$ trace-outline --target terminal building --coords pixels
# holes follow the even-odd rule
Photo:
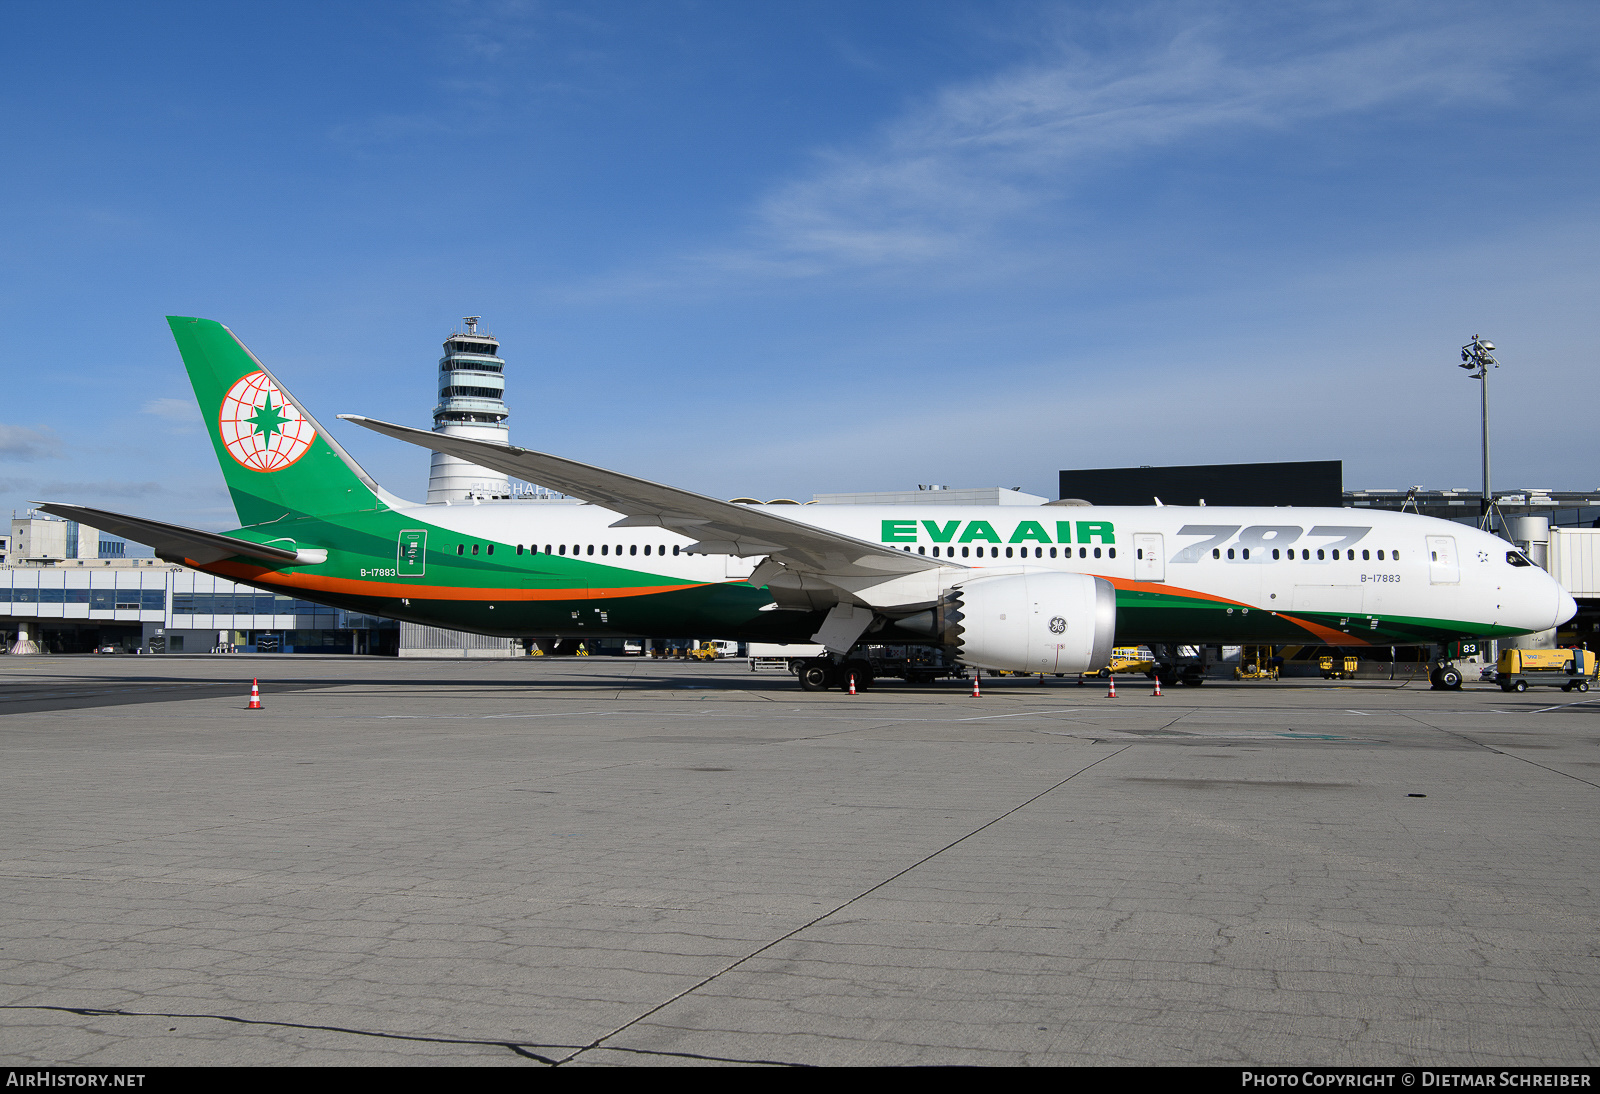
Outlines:
[[[12,521],[27,526],[9,540],[29,542],[27,558],[9,549],[0,571],[0,649],[15,653],[84,653],[105,650],[121,653],[202,653],[224,650],[245,652],[395,654],[398,648],[399,626],[395,621],[346,611],[262,591],[156,559],[122,557],[120,541],[112,558],[41,554],[42,549],[71,539],[72,529],[43,527],[74,524],[39,515]]]

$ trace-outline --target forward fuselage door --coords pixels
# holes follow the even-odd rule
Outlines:
[[[1434,584],[1460,584],[1460,573],[1455,538],[1451,536],[1428,536],[1428,541],[1430,582]]]
[[[1149,582],[1164,582],[1164,569],[1165,559],[1163,547],[1163,536],[1159,534],[1137,533],[1133,536],[1135,552],[1135,580]]]

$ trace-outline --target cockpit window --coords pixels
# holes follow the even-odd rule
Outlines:
[[[1515,567],[1527,567],[1535,565],[1527,557],[1520,552],[1515,550],[1506,552],[1506,561],[1511,565]]]

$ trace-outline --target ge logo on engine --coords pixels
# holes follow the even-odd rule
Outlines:
[[[1067,625],[1066,621],[1063,617],[1057,616],[1051,619],[1049,623],[1049,628],[1052,633],[1057,634],[1062,634],[1066,629]]]

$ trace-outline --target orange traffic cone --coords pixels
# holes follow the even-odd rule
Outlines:
[[[247,709],[254,710],[259,710],[263,709],[261,704],[257,680],[253,679],[250,698]]]
[[[1114,676],[1109,676],[1110,684],[1107,698],[1112,699],[1116,698],[1116,692]]]
[[[852,695],[852,696],[857,694],[856,679],[854,672],[849,675],[849,681],[848,694]]]
[[[1161,683],[1159,675],[1156,675],[1154,684],[1153,697],[1162,697]]]
[[[979,684],[980,671],[974,670],[972,697],[981,697],[981,692]]]

